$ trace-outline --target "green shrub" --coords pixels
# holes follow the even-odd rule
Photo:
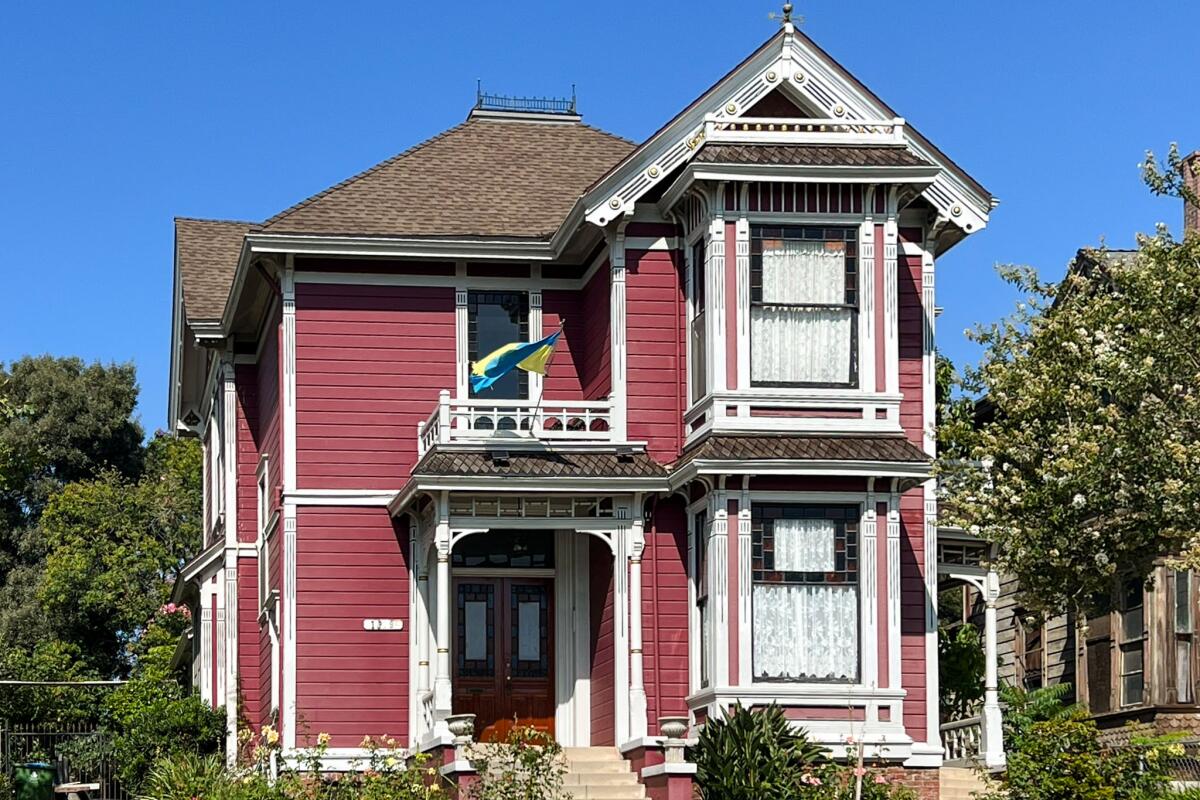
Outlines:
[[[764,797],[789,797],[813,794],[817,774],[828,762],[826,751],[813,743],[787,720],[779,707],[773,705],[763,710],[750,712],[739,705],[724,713],[721,719],[709,720],[702,729],[690,758],[697,764],[697,782],[703,800],[757,800]]]
[[[563,780],[565,765],[561,756],[561,748],[551,735],[530,727],[514,726],[504,738],[491,742],[472,745],[468,757],[478,776],[466,794],[470,800],[559,800],[565,797],[563,790]]]

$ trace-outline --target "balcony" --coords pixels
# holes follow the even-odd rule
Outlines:
[[[906,144],[904,119],[900,118],[889,120],[852,120],[789,118],[735,118],[719,117],[710,114],[705,118],[704,138],[708,143],[862,145],[889,146],[902,146]]]
[[[589,401],[543,401],[470,399],[452,400],[448,390],[440,392],[438,404],[427,420],[418,424],[418,452],[420,456],[441,445],[461,444],[494,445],[538,442],[553,443],[609,443],[614,441],[611,426],[612,405],[609,400]]]

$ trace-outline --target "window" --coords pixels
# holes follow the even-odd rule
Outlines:
[[[706,252],[705,241],[702,237],[692,248],[691,262],[692,266],[692,315],[689,332],[691,347],[689,369],[691,396],[691,403],[699,402],[707,393],[706,342]]]
[[[1016,622],[1019,672],[1019,678],[1024,689],[1029,690],[1040,688],[1044,682],[1043,672],[1045,655],[1044,638],[1044,629],[1038,620],[1026,618],[1019,611]]]
[[[1103,613],[1087,619],[1086,664],[1086,684],[1089,710],[1094,714],[1102,713],[1113,710],[1113,683],[1112,668],[1113,662],[1112,617],[1111,613]]]
[[[1135,580],[1127,583],[1124,588],[1120,612],[1120,656],[1121,706],[1140,705],[1144,700],[1144,665],[1145,637],[1144,592],[1140,581]]]
[[[709,581],[708,576],[708,558],[707,547],[708,543],[707,516],[706,512],[702,511],[694,515],[695,555],[696,605],[698,611],[700,632],[699,641],[699,666],[701,687],[709,687],[711,678],[710,667],[711,621],[708,604]]]
[[[1176,700],[1180,703],[1189,703],[1193,701],[1193,683],[1192,656],[1194,632],[1193,615],[1192,576],[1189,570],[1174,571],[1174,609]]]
[[[270,571],[271,551],[271,535],[273,531],[273,521],[269,489],[269,463],[267,457],[263,456],[258,467],[256,483],[257,533],[258,596],[260,612],[270,605],[271,597]]]
[[[808,681],[855,682],[859,676],[858,527],[861,511],[858,505],[817,506],[812,505],[753,504],[752,511],[752,645],[753,675],[760,681]]]
[[[468,357],[472,363],[509,342],[529,342],[528,305],[528,295],[523,292],[499,292],[473,291],[468,293]],[[472,390],[470,396],[491,399],[528,399],[528,373],[518,369],[509,373],[478,395]]]
[[[757,386],[857,386],[857,229],[851,228],[804,227],[754,227],[751,240],[751,380]]]

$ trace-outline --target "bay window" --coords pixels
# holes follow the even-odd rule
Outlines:
[[[755,504],[752,508],[752,660],[755,681],[787,681],[856,682],[859,675],[858,525],[861,511],[858,505]]]
[[[1119,646],[1120,656],[1121,706],[1140,705],[1144,702],[1145,626],[1144,601],[1143,585],[1140,581],[1135,580],[1125,583],[1120,612],[1120,637]]]
[[[857,229],[808,226],[772,227],[757,226],[751,230],[751,383],[756,386],[804,386],[853,387],[857,385],[857,332],[858,298]]]
[[[1192,608],[1193,603],[1191,571],[1186,570],[1174,571],[1174,625],[1176,701],[1180,703],[1191,703],[1193,698],[1193,682],[1192,659],[1194,632]]]

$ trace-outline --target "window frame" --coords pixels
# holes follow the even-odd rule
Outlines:
[[[270,472],[269,457],[264,453],[256,471],[256,510],[257,514],[256,545],[258,596],[260,616],[271,611],[274,605],[274,598],[270,585],[271,542],[278,524],[279,512],[272,509],[269,495],[270,487]]]
[[[1194,667],[1195,647],[1195,589],[1191,570],[1173,570],[1172,614],[1173,650],[1171,657],[1174,668],[1176,703],[1195,703],[1195,671]],[[1183,607],[1188,611],[1186,620],[1180,620],[1180,585],[1184,585]],[[1186,684],[1180,685],[1181,665],[1185,668],[1187,680]]]
[[[483,298],[496,297],[507,295],[519,297],[522,304],[522,317],[517,324],[518,330],[517,341],[526,342],[537,341],[531,338],[531,291],[519,289],[489,289],[475,288],[466,290],[466,349],[467,363],[466,368],[469,376],[470,365],[491,351],[480,352],[478,337],[478,316],[479,304]],[[529,375],[525,370],[516,370],[518,386],[517,398],[493,398],[489,394],[479,395],[473,390],[468,377],[467,388],[467,398],[472,399],[489,400],[494,399],[500,402],[524,402],[530,400],[531,390]]]
[[[864,503],[851,501],[790,501],[756,500],[751,503],[751,554],[749,598],[750,606],[750,641],[745,645],[752,648],[750,681],[755,684],[793,685],[814,684],[838,686],[859,686],[863,677],[863,649],[865,621],[863,616],[862,545]],[[759,585],[852,586],[854,591],[855,629],[857,643],[854,674],[845,678],[798,677],[761,677],[753,660],[755,629],[754,588]],[[842,517],[831,517],[835,523],[835,570],[824,573],[784,572],[767,568],[765,509],[797,509],[802,515],[794,518],[783,515],[770,517],[773,538],[773,526],[776,519],[799,518],[831,519],[830,513],[840,513]],[[830,580],[829,575],[842,572],[853,576],[852,580]],[[791,576],[773,580],[763,580],[759,573]],[[826,516],[806,516],[805,512],[822,513]],[[774,541],[772,537],[771,564],[773,568]],[[838,551],[839,539],[843,549]]]
[[[1022,688],[1027,691],[1047,685],[1045,670],[1047,650],[1046,643],[1046,627],[1044,623],[1029,624],[1024,611],[1019,611],[1015,614],[1016,620],[1016,640],[1019,674],[1018,678]],[[1036,629],[1037,666],[1036,671],[1037,681],[1036,686],[1030,686],[1030,678],[1031,670],[1029,665],[1030,657],[1030,633]]]
[[[695,540],[694,560],[695,582],[695,606],[697,615],[698,637],[698,648],[697,679],[701,689],[709,688],[713,683],[712,669],[714,660],[712,656],[713,632],[711,628],[712,621],[709,605],[708,548],[708,533],[710,529],[707,508],[702,508],[690,514]]]
[[[708,337],[708,316],[707,263],[708,253],[707,232],[688,247],[690,270],[689,280],[690,288],[689,294],[687,334],[688,339],[687,388],[690,400],[689,406],[697,404],[711,393],[709,380],[708,357],[709,348]]]
[[[772,225],[757,223],[750,226],[750,258],[748,348],[751,368],[750,383],[751,388],[774,388],[805,389],[809,388],[858,389],[860,385],[860,345],[859,324],[861,309],[861,295],[859,239],[861,230],[859,226],[806,224],[794,225]],[[844,382],[800,381],[767,381],[754,379],[752,372],[754,340],[753,309],[767,305],[775,307],[850,310],[850,332],[848,380]],[[845,303],[840,304],[812,303],[767,303],[762,300],[763,260],[762,241],[768,239],[834,242],[844,243],[846,249],[843,267]],[[765,236],[763,231],[778,231],[780,236]],[[809,231],[822,233],[820,237],[806,235]],[[789,232],[799,232],[799,236],[787,236]],[[841,236],[829,236],[835,230]]]
[[[1119,707],[1124,708],[1146,705],[1146,644],[1147,636],[1145,591],[1140,581],[1133,580],[1123,587],[1118,610],[1118,661],[1117,668],[1119,685],[1118,690]],[[1140,686],[1137,700],[1130,700],[1127,694],[1126,679],[1133,676],[1139,676]],[[1140,629],[1135,636],[1127,629],[1127,615],[1135,611],[1140,612]],[[1140,653],[1141,669],[1126,669],[1126,654]],[[1138,605],[1130,605],[1130,597],[1137,597]]]

